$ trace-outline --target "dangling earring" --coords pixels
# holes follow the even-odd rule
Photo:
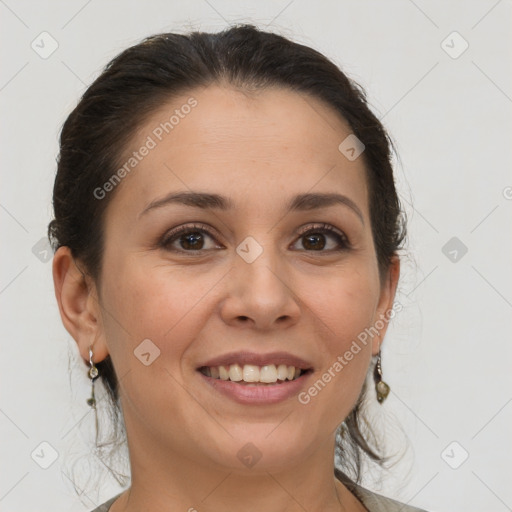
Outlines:
[[[374,375],[375,387],[377,396],[377,400],[381,405],[388,395],[390,391],[389,385],[382,380],[381,355],[381,353],[379,349],[378,358],[374,370]]]
[[[93,355],[92,348],[93,347],[89,347],[89,360],[90,368],[88,371],[88,375],[91,380],[92,389],[91,390],[91,397],[87,400],[87,404],[96,409],[96,402],[94,392],[94,380],[98,377],[99,373],[98,369],[94,364],[92,360]]]
[[[94,391],[94,383],[99,374],[98,368],[94,364],[93,360],[92,362],[93,353],[91,345],[89,348],[89,362],[90,368],[88,371],[88,375],[91,380],[91,397],[87,399],[87,404],[93,408],[95,416],[96,440],[96,446],[98,439],[98,421],[96,405],[96,401]]]

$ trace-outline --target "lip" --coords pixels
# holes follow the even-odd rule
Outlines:
[[[249,405],[261,405],[278,403],[298,394],[301,389],[306,386],[313,372],[309,371],[294,380],[270,385],[262,385],[240,384],[236,382],[208,377],[197,370],[197,374],[214,390],[240,404]]]
[[[239,351],[218,356],[203,362],[198,365],[196,369],[198,370],[202,367],[228,366],[232,364],[240,364],[241,366],[248,364],[259,366],[274,364],[284,364],[288,366],[294,366],[303,370],[312,370],[313,366],[307,361],[290,353],[284,352],[276,352],[260,354],[246,351]]]

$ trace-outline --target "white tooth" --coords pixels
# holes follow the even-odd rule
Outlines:
[[[275,383],[277,380],[277,373],[276,366],[273,364],[270,365],[262,366],[260,370],[260,382],[267,383]]]
[[[203,371],[206,375],[216,379],[229,380],[236,382],[243,381],[250,383],[255,383],[259,382],[266,383],[274,383],[278,380],[282,381],[289,380],[293,380],[300,375],[301,370],[293,366],[289,366],[282,364],[277,366],[273,364],[267,365],[260,367],[256,365],[246,365],[242,366],[238,364],[234,364],[229,366],[208,367]]]
[[[258,366],[252,365],[244,365],[243,370],[243,380],[246,382],[259,382],[260,378],[260,370]]]
[[[287,379],[288,373],[288,368],[286,365],[282,364],[280,364],[277,368],[277,379],[278,379],[283,381]]]
[[[235,381],[237,382],[242,380],[243,378],[243,372],[241,366],[237,364],[231,364],[229,370],[229,377],[231,381]]]
[[[228,380],[229,378],[229,367],[227,370],[225,366],[220,366],[218,367],[219,371],[219,375],[220,379],[224,380]]]

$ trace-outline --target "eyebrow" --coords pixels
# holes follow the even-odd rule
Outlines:
[[[139,218],[152,210],[172,204],[179,204],[204,209],[227,211],[234,209],[235,205],[230,198],[218,194],[187,191],[182,192],[172,192],[161,198],[153,201],[139,214]],[[290,212],[297,211],[306,211],[328,207],[341,204],[350,208],[360,219],[364,225],[364,218],[362,213],[358,206],[349,197],[335,193],[304,193],[292,197],[286,207],[286,211]]]

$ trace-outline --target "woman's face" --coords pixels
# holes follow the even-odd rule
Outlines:
[[[351,151],[342,153],[338,147],[352,131],[334,112],[316,99],[286,90],[270,89],[248,95],[230,88],[211,86],[177,98],[163,107],[140,128],[124,160],[128,165],[105,216],[105,245],[99,303],[90,302],[98,321],[94,327],[95,354],[110,353],[118,376],[128,434],[138,441],[132,449],[154,457],[174,453],[199,463],[243,472],[250,466],[246,456],[261,457],[251,471],[283,468],[332,450],[335,430],[355,405],[372,357],[377,353],[386,327],[363,343],[361,333],[375,325],[391,309],[398,273],[398,263],[381,283],[371,231],[364,157],[354,158]],[[271,355],[278,352],[301,359],[309,371],[296,381],[255,387],[205,376],[197,368],[238,351],[260,356],[260,375],[273,375],[272,363],[287,362]],[[222,196],[222,202],[208,198],[197,201],[183,199],[191,193]],[[82,336],[79,343],[82,355],[86,360],[91,337]],[[229,360],[242,364],[251,360],[237,354]],[[177,227],[187,227],[188,233],[169,236]],[[320,196],[338,194],[339,200],[325,202]],[[180,193],[183,201],[170,200],[170,195]],[[246,376],[258,373],[249,365]],[[333,232],[322,232],[320,224]]]

